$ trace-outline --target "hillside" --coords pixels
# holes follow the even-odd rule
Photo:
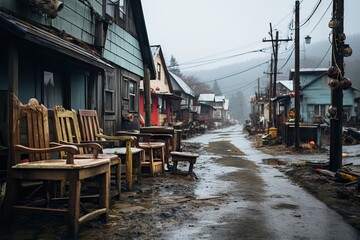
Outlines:
[[[231,104],[230,109],[234,117],[242,121],[248,118],[250,111],[250,96],[254,95],[260,88],[260,92],[264,92],[268,85],[269,78],[266,73],[270,71],[269,66],[270,59],[264,58],[260,58],[249,61],[240,62],[236,64],[228,65],[213,69],[195,72],[191,71],[185,72],[185,75],[191,75],[196,77],[202,82],[206,82],[212,87],[216,81],[224,95],[228,98],[236,102]],[[301,67],[308,68],[323,67],[328,68],[331,64],[331,52],[330,43],[326,41],[322,41],[306,45],[301,46],[300,61]],[[345,76],[351,79],[354,87],[360,90],[360,81],[357,76],[360,76],[360,35],[347,36],[346,43],[352,47],[353,51],[352,56],[344,59],[345,67]],[[286,57],[279,54],[278,67],[278,80],[284,79],[288,79],[290,69],[294,67],[294,54],[287,62],[288,54]],[[236,106],[232,110],[231,106]]]

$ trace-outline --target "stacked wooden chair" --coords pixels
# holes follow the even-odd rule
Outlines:
[[[13,93],[11,93],[11,110],[12,120],[10,124],[13,133],[10,137],[11,143],[11,148],[8,165],[6,193],[4,205],[4,210],[8,220],[12,219],[13,211],[17,210],[22,211],[31,211],[43,213],[51,213],[65,215],[67,219],[67,229],[69,238],[76,238],[78,233],[80,224],[100,216],[105,223],[108,219],[109,199],[110,159],[90,158],[92,159],[74,159],[74,155],[79,154],[78,148],[73,145],[68,145],[56,144],[53,147],[50,143],[48,117],[48,110],[35,99],[30,99],[28,104],[23,105]],[[69,185],[67,194],[68,200],[65,208],[56,208],[48,194],[44,194],[43,202],[36,199],[31,203],[28,200],[24,205],[20,198],[21,192],[19,188],[22,181],[29,180],[42,181],[45,186],[47,182],[57,182],[66,181]],[[81,199],[81,182],[90,178],[97,182],[99,196],[98,203],[99,207],[86,213],[81,213],[80,209]],[[66,154],[66,159],[52,159],[51,153],[58,153],[63,150]],[[24,128],[26,139],[20,137],[20,129]]]
[[[141,175],[141,170],[140,166],[141,158],[143,155],[143,149],[135,147],[133,147],[133,143],[136,137],[130,136],[124,136],[104,135],[100,127],[98,118],[96,110],[90,110],[80,109],[78,111],[82,140],[86,142],[95,142],[103,144],[103,152],[109,154],[116,154],[125,162],[126,172],[126,186],[128,191],[132,191],[133,181],[135,178],[139,179]],[[125,147],[120,144],[125,141]],[[109,143],[113,143],[115,144],[109,147]]]
[[[79,154],[74,155],[74,159],[92,159],[90,158],[110,159],[111,173],[114,173],[115,186],[115,190],[110,192],[110,198],[117,197],[118,200],[120,200],[121,188],[121,161],[117,154],[106,154],[102,153],[102,147],[99,143],[89,142],[84,143],[81,138],[80,129],[78,122],[77,114],[75,110],[67,110],[61,106],[56,106],[53,108],[54,114],[54,119],[56,132],[57,142],[63,144],[69,144],[77,146],[79,149]],[[67,157],[64,151],[60,152],[62,158]]]

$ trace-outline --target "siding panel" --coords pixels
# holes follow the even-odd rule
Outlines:
[[[132,72],[142,77],[144,73],[142,63],[142,58],[139,44],[138,40],[133,37],[123,29],[114,24],[109,26],[108,31],[107,38],[105,43],[104,58],[131,72]]]

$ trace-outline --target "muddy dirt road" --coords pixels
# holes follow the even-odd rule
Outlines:
[[[143,178],[140,184],[136,184],[134,192],[123,192],[121,201],[113,201],[111,210],[109,223],[91,222],[80,229],[79,239],[360,239],[360,233],[343,220],[341,216],[288,179],[285,174],[265,163],[269,161],[273,156],[265,154],[253,148],[250,142],[242,132],[240,125],[218,130],[184,141],[184,150],[200,153],[200,157],[194,167],[197,178],[193,176],[172,175],[169,171],[154,178]],[[52,219],[47,218],[45,223],[43,218],[18,216],[17,225],[9,229],[0,228],[2,239],[62,239],[66,230],[62,227],[63,223],[56,218]],[[180,169],[186,170],[186,166],[180,165]],[[285,158],[289,156],[279,156]]]

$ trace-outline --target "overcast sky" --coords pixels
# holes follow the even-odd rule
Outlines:
[[[258,53],[257,50],[272,47],[270,42],[263,42],[264,37],[270,41],[270,22],[274,30],[279,30],[279,39],[294,38],[294,32],[289,29],[289,25],[294,17],[295,0],[278,0],[274,1],[262,0],[243,1],[239,0],[225,0],[221,1],[209,0],[141,0],[143,8],[150,45],[161,45],[167,64],[172,54],[176,58],[182,69],[195,71],[207,68],[215,68],[221,65],[244,61],[261,56],[270,55],[271,50],[265,50],[266,53]],[[322,0],[313,16],[301,29],[300,38],[302,42],[306,35],[312,36],[312,42],[327,40],[331,31],[327,25],[332,15],[332,0]],[[360,0],[345,0],[345,22],[344,31],[347,36],[360,33]],[[315,7],[319,0],[302,0],[300,7],[300,23],[305,22]],[[283,43],[283,51],[294,42]],[[203,64],[213,60],[212,64]]]

